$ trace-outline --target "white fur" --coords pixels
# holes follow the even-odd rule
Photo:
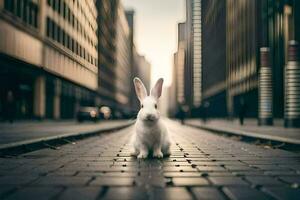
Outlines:
[[[133,146],[133,150],[132,155],[137,156],[137,158],[147,158],[150,152],[152,152],[154,157],[158,158],[162,158],[163,156],[170,155],[170,144],[171,144],[167,129],[166,127],[160,118],[160,114],[157,107],[158,100],[161,95],[162,89],[163,79],[159,79],[150,93],[150,96],[147,95],[147,92],[141,80],[137,78],[134,78],[134,83],[136,92],[141,104],[141,108],[138,114],[137,119],[135,126],[135,131],[132,136],[131,141]]]

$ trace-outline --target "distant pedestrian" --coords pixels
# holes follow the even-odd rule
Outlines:
[[[13,123],[15,115],[15,102],[13,93],[10,89],[7,94],[6,103],[6,107],[5,112],[7,120],[11,123]]]
[[[184,125],[185,121],[185,116],[186,114],[184,109],[183,106],[179,106],[178,114],[178,118],[180,119],[182,125]]]
[[[208,114],[208,109],[210,105],[211,104],[207,101],[205,101],[202,108],[202,119],[204,123],[206,123]]]
[[[239,119],[240,125],[244,125],[244,120],[246,113],[247,107],[245,102],[243,98],[241,99],[240,99],[239,114]]]

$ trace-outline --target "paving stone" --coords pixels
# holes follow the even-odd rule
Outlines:
[[[190,178],[186,178],[176,177],[177,178],[173,178],[172,181],[175,186],[200,186],[209,185],[209,182],[204,178],[198,178],[194,177]]]
[[[280,176],[279,178],[283,181],[290,184],[296,184],[300,185],[300,175],[297,175],[293,176]]]
[[[272,196],[277,199],[282,200],[299,200],[300,194],[300,189],[297,189],[285,187],[267,187],[263,188],[263,192],[264,191]]]
[[[169,167],[165,167],[163,168],[164,172],[197,172],[197,169],[190,166],[178,166],[180,167],[172,166],[167,166]]]
[[[225,171],[218,171],[216,172],[201,172],[202,176],[219,177],[228,176],[234,176],[231,172]]]
[[[283,183],[279,181],[272,177],[260,176],[248,176],[246,177],[245,177],[248,181],[255,185],[283,185]]]
[[[165,172],[164,175],[166,177],[200,177],[201,175],[201,173],[197,172]]]
[[[276,171],[264,171],[264,174],[269,175],[275,175],[273,176],[278,175],[297,175],[297,172],[293,171],[278,170]]]
[[[135,178],[135,185],[140,187],[141,186],[150,187],[148,186],[164,187],[166,185],[167,181],[167,179],[163,177],[159,176],[155,176],[149,175],[151,176],[147,175],[149,176],[140,176]]]
[[[60,176],[54,177],[56,176],[53,176],[49,177],[41,177],[38,181],[34,182],[34,185],[43,186],[53,185],[54,186],[83,186],[87,185],[92,178],[90,177],[78,177]]]
[[[133,186],[134,184],[134,179],[129,177],[124,178],[114,177],[96,177],[96,179],[91,182],[90,185],[95,186]]]
[[[257,169],[253,168],[252,168],[248,166],[242,165],[225,165],[224,167],[229,170],[232,171],[246,171],[253,170],[253,171]]]
[[[196,168],[200,171],[212,172],[217,171],[227,171],[224,167],[216,166],[197,166]]]
[[[245,181],[238,177],[208,177],[209,180],[215,185],[223,186],[224,184],[224,186],[229,185],[247,185],[247,183]]]
[[[146,192],[145,188],[133,187],[110,187],[106,193],[105,192],[104,196],[101,196],[101,199],[118,200],[124,200],[141,199],[147,199],[147,190]]]
[[[15,191],[15,187],[13,186],[1,185],[0,188],[0,199],[3,199],[5,195],[6,197],[7,195],[7,194],[13,191],[14,189]]]
[[[29,200],[34,199],[45,200],[52,199],[58,195],[63,189],[64,188],[44,187],[27,187],[16,191],[16,192],[8,196],[6,199],[11,200],[24,200],[28,199]]]
[[[2,184],[3,185],[16,185],[14,186],[22,185],[26,185],[31,183],[37,180],[38,178],[38,176],[8,176],[10,175],[6,176],[0,177],[0,188]]]
[[[247,187],[227,187],[223,188],[224,193],[232,200],[252,200],[256,199],[263,200],[271,200],[272,198],[264,193],[253,188]]]
[[[100,195],[103,189],[100,187],[70,187],[72,188],[68,188],[57,198],[60,200],[70,200],[68,199],[77,200],[93,200],[97,199]]]
[[[206,187],[193,187],[191,190],[195,197],[199,200],[224,200],[226,199],[222,193],[216,188]]]
[[[150,199],[161,200],[190,200],[194,199],[192,197],[186,189],[181,187],[171,187],[173,188],[167,187],[169,188],[154,188],[151,195],[152,198]]]

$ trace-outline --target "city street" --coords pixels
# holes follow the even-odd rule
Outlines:
[[[0,199],[131,199],[244,199],[299,199],[300,193],[300,157],[298,153],[264,147],[233,140],[198,129],[180,125],[178,122],[168,120],[167,124],[173,141],[172,148],[172,154],[169,158],[138,160],[130,156],[130,148],[129,141],[133,126],[111,133],[104,134],[61,146],[59,149],[43,149],[12,157],[0,157]]]

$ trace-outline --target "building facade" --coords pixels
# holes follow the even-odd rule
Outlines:
[[[115,68],[116,62],[115,58],[116,54],[116,37],[117,33],[116,24],[118,16],[118,12],[119,0],[113,0],[109,1],[105,0],[97,0],[96,2],[98,14],[97,23],[98,21],[98,71],[99,69],[98,78],[98,90],[99,94],[102,98],[101,104],[106,105],[112,107],[116,106],[115,98],[116,86],[116,79]]]
[[[189,109],[190,111],[194,107],[193,104],[193,53],[193,29],[192,31],[193,25],[193,17],[192,19],[193,13],[193,1],[191,0],[186,0],[186,23],[185,27],[186,31],[185,36],[186,34],[186,55],[185,64],[186,64],[184,72],[185,82],[184,87],[185,105],[190,108]]]
[[[219,117],[223,117],[227,116],[226,101],[226,30],[226,0],[207,0],[202,2],[201,12],[202,16],[202,102],[208,102],[207,113],[208,116]]]
[[[189,109],[191,115],[194,116],[201,105],[202,97],[202,37],[201,8],[202,0],[186,0],[186,26],[185,24],[186,32],[186,56],[185,79],[186,79],[185,86],[185,104]]]
[[[258,108],[258,93],[257,89],[258,83],[257,77],[258,73],[260,37],[259,34],[259,6],[256,1],[239,1],[227,0],[226,5],[227,8],[226,13],[226,57],[227,65],[227,107],[229,114],[233,116],[238,114],[240,105],[244,102],[248,107],[247,117],[256,117]]]
[[[284,114],[288,107],[284,103],[288,101],[287,92],[287,88],[285,88],[285,70],[288,63],[289,53],[288,49],[290,41],[299,41],[299,11],[300,13],[299,1],[270,1],[266,0],[262,1],[242,1],[226,0],[227,11],[226,18],[226,48],[227,52],[226,56],[227,64],[227,109],[231,115],[237,115],[241,102],[244,102],[247,106],[247,111],[246,116],[251,117],[258,117],[260,111],[267,108],[274,118],[285,118]],[[259,94],[260,89],[259,76],[262,72],[261,67],[265,67],[265,58],[260,53],[266,49],[269,51],[267,62],[270,68],[270,72],[271,82],[268,84],[271,86],[270,93],[270,102],[261,101]],[[292,113],[296,113],[300,106],[298,102],[298,106],[294,106]],[[266,82],[261,82],[262,87]],[[292,99],[293,105],[296,99]]]
[[[96,34],[97,28],[97,11],[93,1],[66,1],[62,0],[32,1],[19,0],[21,1],[1,0],[0,5],[0,95],[0,108],[3,119],[7,113],[9,113],[7,109],[12,110],[16,118],[73,118],[79,105],[94,105],[95,103],[98,78],[98,69],[97,65],[98,61],[97,47],[98,41]]]
[[[133,63],[132,78],[130,79],[130,83],[132,88],[131,92],[131,101],[132,115],[135,116],[139,110],[140,108],[140,103],[136,95],[135,90],[133,84],[133,79],[134,77],[138,77],[141,79],[145,86],[148,92],[149,92],[151,88],[151,65],[144,56],[140,55],[137,51],[135,47],[133,49]]]
[[[268,0],[255,0],[251,1],[239,0],[206,0],[198,1],[186,0],[186,46],[185,77],[192,81],[184,83],[184,94],[190,94],[190,99],[186,99],[191,109],[197,109],[197,100],[195,92],[200,90],[200,103],[208,105],[208,112],[211,117],[223,117],[228,116],[233,117],[239,115],[243,105],[246,111],[244,117],[258,117],[258,124],[272,124],[272,118],[285,118],[285,126],[300,126],[300,103],[298,94],[300,89],[297,85],[300,81],[298,76],[299,56],[299,23],[300,3],[296,0],[280,0],[276,1]],[[178,56],[177,51],[174,62],[176,67]],[[193,116],[201,116],[197,111]],[[201,49],[197,52],[199,45]],[[200,26],[201,31],[197,32]],[[200,86],[195,83],[200,82]],[[197,17],[200,12],[201,16]]]
[[[186,30],[186,23],[179,23],[178,26],[178,32],[177,36],[178,40],[177,52],[174,55],[172,83],[171,87],[168,90],[170,98],[169,103],[169,114],[171,117],[175,117],[179,107],[187,104],[187,100],[188,98],[185,94],[185,84],[191,80],[186,79],[186,72],[185,70],[187,65],[186,62],[187,45]]]
[[[110,1],[106,0],[97,0],[97,6],[99,15],[98,20],[98,25],[99,29],[98,33],[99,43],[99,80],[98,89],[101,100],[101,105],[105,105],[111,107],[117,117],[131,117],[134,110],[132,106],[134,88],[133,87],[132,80],[135,73],[134,68],[135,62],[133,57],[134,51],[134,40],[133,36],[134,28],[134,10],[127,11],[124,9],[120,0],[114,0]]]
[[[115,97],[119,110],[123,110],[124,113],[130,113],[130,105],[131,83],[132,85],[131,76],[131,47],[130,28],[128,24],[126,16],[123,8],[120,3],[117,11],[116,32],[116,48],[115,61],[116,81],[115,85],[116,89]]]

